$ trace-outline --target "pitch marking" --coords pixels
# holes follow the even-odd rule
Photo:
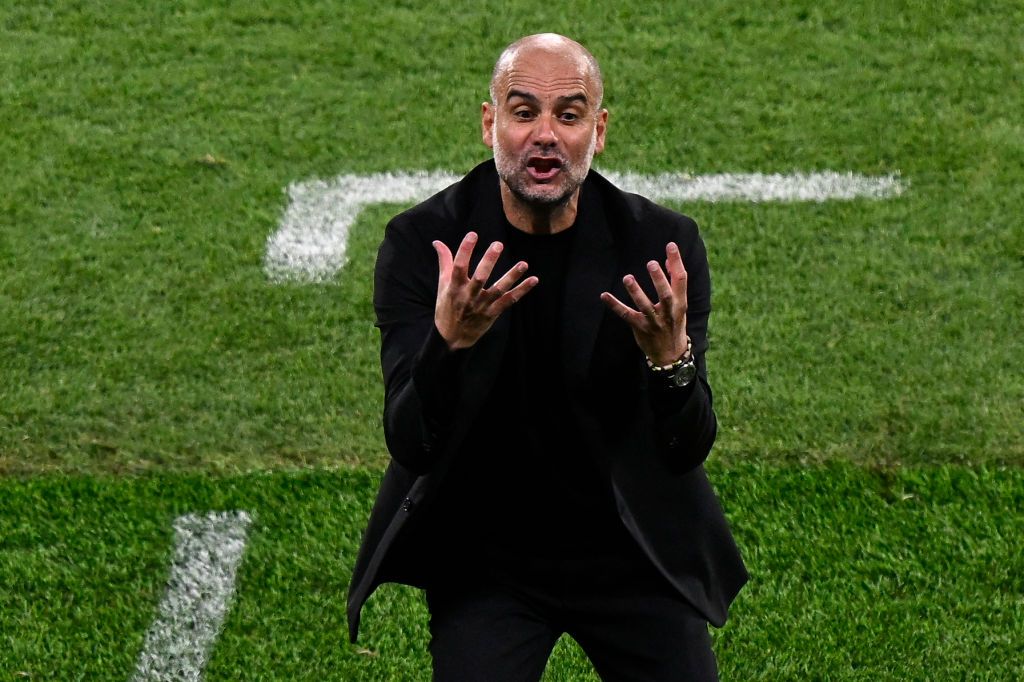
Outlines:
[[[311,180],[293,183],[287,189],[289,202],[277,231],[268,238],[264,263],[266,274],[271,281],[319,283],[331,280],[345,264],[348,232],[363,208],[369,204],[386,202],[399,203],[420,201],[459,180],[459,176],[449,172],[416,171],[407,173],[383,173],[368,175],[343,174],[329,180]],[[740,174],[730,173],[696,176],[680,173],[649,175],[608,172],[605,176],[624,190],[641,194],[655,201],[681,201],[818,202],[859,198],[882,199],[899,195],[904,189],[899,177],[894,175],[873,177],[833,172],[782,174]]]
[[[147,633],[144,646],[132,678],[132,682],[199,681],[211,649],[221,627],[234,590],[236,573],[246,546],[246,533],[252,519],[245,511],[209,513],[203,516],[187,515],[175,519],[175,551],[166,593],[160,604],[157,617]]]

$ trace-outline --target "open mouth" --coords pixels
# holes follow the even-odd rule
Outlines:
[[[527,163],[527,170],[531,177],[536,180],[543,181],[549,180],[559,173],[563,163],[557,158],[551,157],[530,157]]]

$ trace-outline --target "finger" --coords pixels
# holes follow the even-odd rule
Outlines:
[[[528,264],[524,261],[520,261],[506,272],[497,282],[489,288],[494,294],[500,296],[510,291],[517,281],[525,274],[528,269]]]
[[[685,304],[686,298],[687,274],[678,246],[673,242],[669,242],[666,248],[666,269],[670,277],[673,291],[677,298]]]
[[[442,241],[436,240],[431,243],[436,252],[438,257],[439,275],[439,286],[448,279],[450,278],[450,273],[452,266],[452,255],[448,247]]]
[[[485,285],[503,248],[503,243],[497,242],[492,242],[482,257],[475,270],[470,283],[470,294],[475,296]]]
[[[636,327],[646,321],[643,314],[629,307],[609,292],[603,292],[600,297],[601,299],[613,313],[625,320],[631,326]]]
[[[654,319],[655,315],[654,305],[650,300],[632,275],[628,275],[624,277],[623,282],[628,293],[639,311],[648,318]]]
[[[659,298],[659,303],[670,305],[673,297],[673,291],[665,273],[657,262],[652,260],[646,265]]]
[[[496,317],[520,300],[531,290],[538,284],[540,278],[532,276],[525,279],[512,289],[505,293],[492,304],[489,309],[491,314]]]
[[[453,260],[453,278],[457,278],[462,281],[468,278],[468,268],[471,256],[477,242],[478,237],[476,233],[471,231],[462,240]]]

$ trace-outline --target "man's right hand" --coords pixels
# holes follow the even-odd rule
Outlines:
[[[471,278],[468,271],[470,260],[478,238],[476,233],[470,231],[462,241],[454,257],[443,242],[435,240],[432,244],[438,256],[439,270],[438,290],[434,316],[435,325],[451,350],[470,348],[485,334],[499,316],[532,289],[539,281],[535,275],[516,284],[528,269],[527,262],[520,261],[488,288],[485,285],[503,248],[502,242],[492,242],[482,257]]]

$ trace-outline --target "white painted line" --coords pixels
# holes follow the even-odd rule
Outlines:
[[[680,173],[670,173],[655,175],[641,175],[633,173],[606,173],[607,178],[624,190],[641,194],[655,201],[760,202],[822,202],[830,200],[851,200],[857,198],[883,199],[899,195],[904,190],[900,179],[893,175],[872,177],[827,171],[826,172],[785,174],[729,173],[692,176]]]
[[[264,262],[267,275],[273,281],[323,282],[332,278],[345,264],[348,232],[363,208],[368,204],[388,202],[418,202],[460,179],[452,173],[418,171],[412,173],[360,175],[341,175],[329,181],[315,180],[293,183],[288,187],[289,203],[278,230],[269,238]]]
[[[234,512],[213,512],[203,516],[187,515],[175,519],[175,551],[166,593],[159,606],[158,615],[147,633],[144,646],[132,678],[132,682],[199,681],[210,652],[221,627],[234,590],[236,573],[245,549],[247,529],[252,520],[245,511]]]
[[[368,204],[387,202],[410,203],[422,200],[457,181],[460,177],[450,172],[415,171],[408,173],[387,173],[367,175],[340,175],[330,180],[314,180],[292,183],[288,188],[289,202],[277,231],[268,239],[264,265],[268,278],[275,282],[323,282],[331,280],[345,264],[348,232],[361,210]],[[643,195],[655,201],[681,201],[818,202],[859,198],[880,199],[898,196],[905,188],[897,175],[871,177],[847,173],[828,172],[787,174],[731,173],[695,176],[681,173],[650,175],[609,172],[605,176],[622,189]]]

